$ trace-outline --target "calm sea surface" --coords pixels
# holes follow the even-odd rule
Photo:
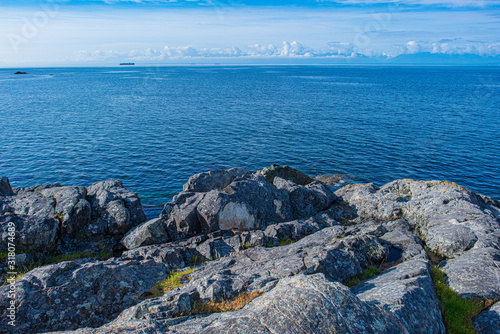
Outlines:
[[[0,70],[0,175],[8,176],[13,187],[58,182],[65,185],[89,185],[94,182],[112,178],[121,179],[127,187],[137,192],[145,204],[163,204],[182,189],[182,184],[193,174],[207,170],[240,166],[256,170],[274,163],[290,165],[312,175],[344,173],[352,176],[355,182],[373,182],[378,186],[398,178],[452,180],[479,193],[500,199],[500,68],[418,67],[331,67],[324,66],[192,67],[51,68],[47,69],[24,69],[28,75],[13,75],[15,69]]]

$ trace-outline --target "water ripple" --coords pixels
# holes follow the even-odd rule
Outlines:
[[[266,67],[160,67],[125,69],[76,68],[70,69],[28,69],[29,76],[15,77],[10,70],[0,70],[0,174],[8,176],[15,187],[54,182],[83,185],[110,178],[122,179],[126,186],[138,192],[149,210],[155,210],[182,189],[182,185],[192,174],[212,169],[242,166],[255,170],[274,163],[291,165],[313,175],[341,173],[351,175],[359,182],[373,182],[379,186],[396,178],[443,179],[456,182],[480,193],[500,198],[500,109],[500,70],[494,68],[410,67]]]

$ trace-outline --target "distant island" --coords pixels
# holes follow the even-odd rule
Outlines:
[[[123,65],[127,66],[131,66],[136,64],[134,63],[120,63],[121,66],[125,66]]]
[[[29,74],[27,72],[17,71],[18,72],[13,73],[17,75],[22,74]]]

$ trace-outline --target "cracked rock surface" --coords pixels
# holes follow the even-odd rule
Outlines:
[[[243,168],[200,173],[189,179],[182,191],[167,204],[159,218],[145,222],[137,195],[123,188],[119,181],[100,182],[88,188],[53,185],[20,189],[11,187],[6,178],[2,178],[0,198],[1,222],[18,218],[20,231],[27,231],[24,244],[27,249],[42,249],[82,231],[97,238],[107,233],[127,248],[108,260],[88,259],[62,262],[33,269],[17,281],[16,288],[19,304],[17,312],[23,324],[18,333],[183,333],[446,333],[430,272],[432,261],[444,270],[449,286],[463,296],[481,300],[500,301],[500,215],[499,202],[445,181],[397,180],[377,189],[371,184],[351,184],[334,192],[327,186],[289,167],[273,166],[255,174]],[[198,314],[197,305],[231,300],[242,294],[256,292],[260,295],[240,309],[212,314]],[[498,301],[473,320],[478,333],[496,333],[499,316]],[[195,270],[183,278],[179,286],[156,297],[149,291],[155,283],[169,276],[172,271]],[[0,287],[0,305],[8,307],[8,286]],[[360,281],[359,277],[374,268],[379,269],[372,278]]]

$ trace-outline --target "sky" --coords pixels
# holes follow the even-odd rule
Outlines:
[[[139,64],[216,63],[366,63],[405,60],[417,62],[430,57],[446,62],[458,59],[472,63],[490,62],[500,64],[500,0],[341,0],[269,1],[224,0],[1,0],[0,5],[0,67],[32,66],[115,65],[120,62],[134,62]]]

